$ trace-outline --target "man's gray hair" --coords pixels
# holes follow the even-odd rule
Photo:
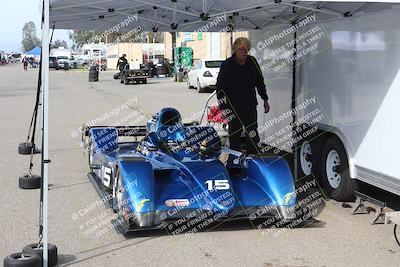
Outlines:
[[[234,42],[232,46],[232,50],[234,54],[240,46],[241,48],[244,45],[246,45],[248,49],[249,50],[251,46],[251,43],[248,38],[244,37],[240,37],[238,38],[234,41]]]

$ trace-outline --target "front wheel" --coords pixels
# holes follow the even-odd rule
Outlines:
[[[304,140],[301,145],[299,149],[299,154],[298,154],[300,166],[302,168],[299,168],[300,172],[299,173],[301,177],[311,175],[313,168],[312,160],[312,156],[313,156],[311,143],[307,140]]]
[[[351,179],[349,170],[348,159],[346,152],[342,144],[339,139],[335,138],[330,138],[325,145],[322,152],[322,158],[321,169],[322,181],[329,196],[334,199],[340,201],[349,201],[354,199],[354,193],[357,189],[357,184],[355,179]]]

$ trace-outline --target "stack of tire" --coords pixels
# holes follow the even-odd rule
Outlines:
[[[42,260],[43,254],[42,243],[41,245],[36,243],[28,245],[23,248],[22,252],[10,254],[5,258],[3,263],[5,267],[16,267],[14,266],[23,267],[40,267],[44,264]],[[57,248],[54,244],[48,243],[48,266],[56,266],[58,259],[58,253]]]

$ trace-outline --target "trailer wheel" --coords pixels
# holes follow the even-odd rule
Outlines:
[[[8,255],[4,260],[4,267],[40,267],[42,266],[41,261],[42,263],[41,257],[36,254],[13,253],[13,254]]]
[[[322,154],[322,160],[321,169],[322,181],[329,196],[334,199],[340,201],[350,201],[354,199],[354,193],[357,188],[357,184],[355,180],[350,178],[350,175],[347,155],[343,146],[339,139],[333,137],[328,140],[323,149]]]
[[[42,258],[43,252],[43,248],[41,243],[40,246],[36,243],[33,244],[31,244],[24,247],[22,252],[24,255],[27,254],[35,254]],[[58,257],[57,252],[57,248],[54,244],[48,243],[48,266],[55,266],[57,263]]]
[[[313,154],[313,148],[311,144],[312,143],[307,140],[303,140],[303,141],[299,149],[298,148],[299,152],[298,158],[299,156],[300,170],[299,168],[301,177],[310,175],[312,173],[313,169],[313,164],[312,160]]]

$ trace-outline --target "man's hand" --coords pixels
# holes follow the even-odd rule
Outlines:
[[[269,100],[264,100],[264,112],[267,113],[269,112],[270,108],[268,101]]]

